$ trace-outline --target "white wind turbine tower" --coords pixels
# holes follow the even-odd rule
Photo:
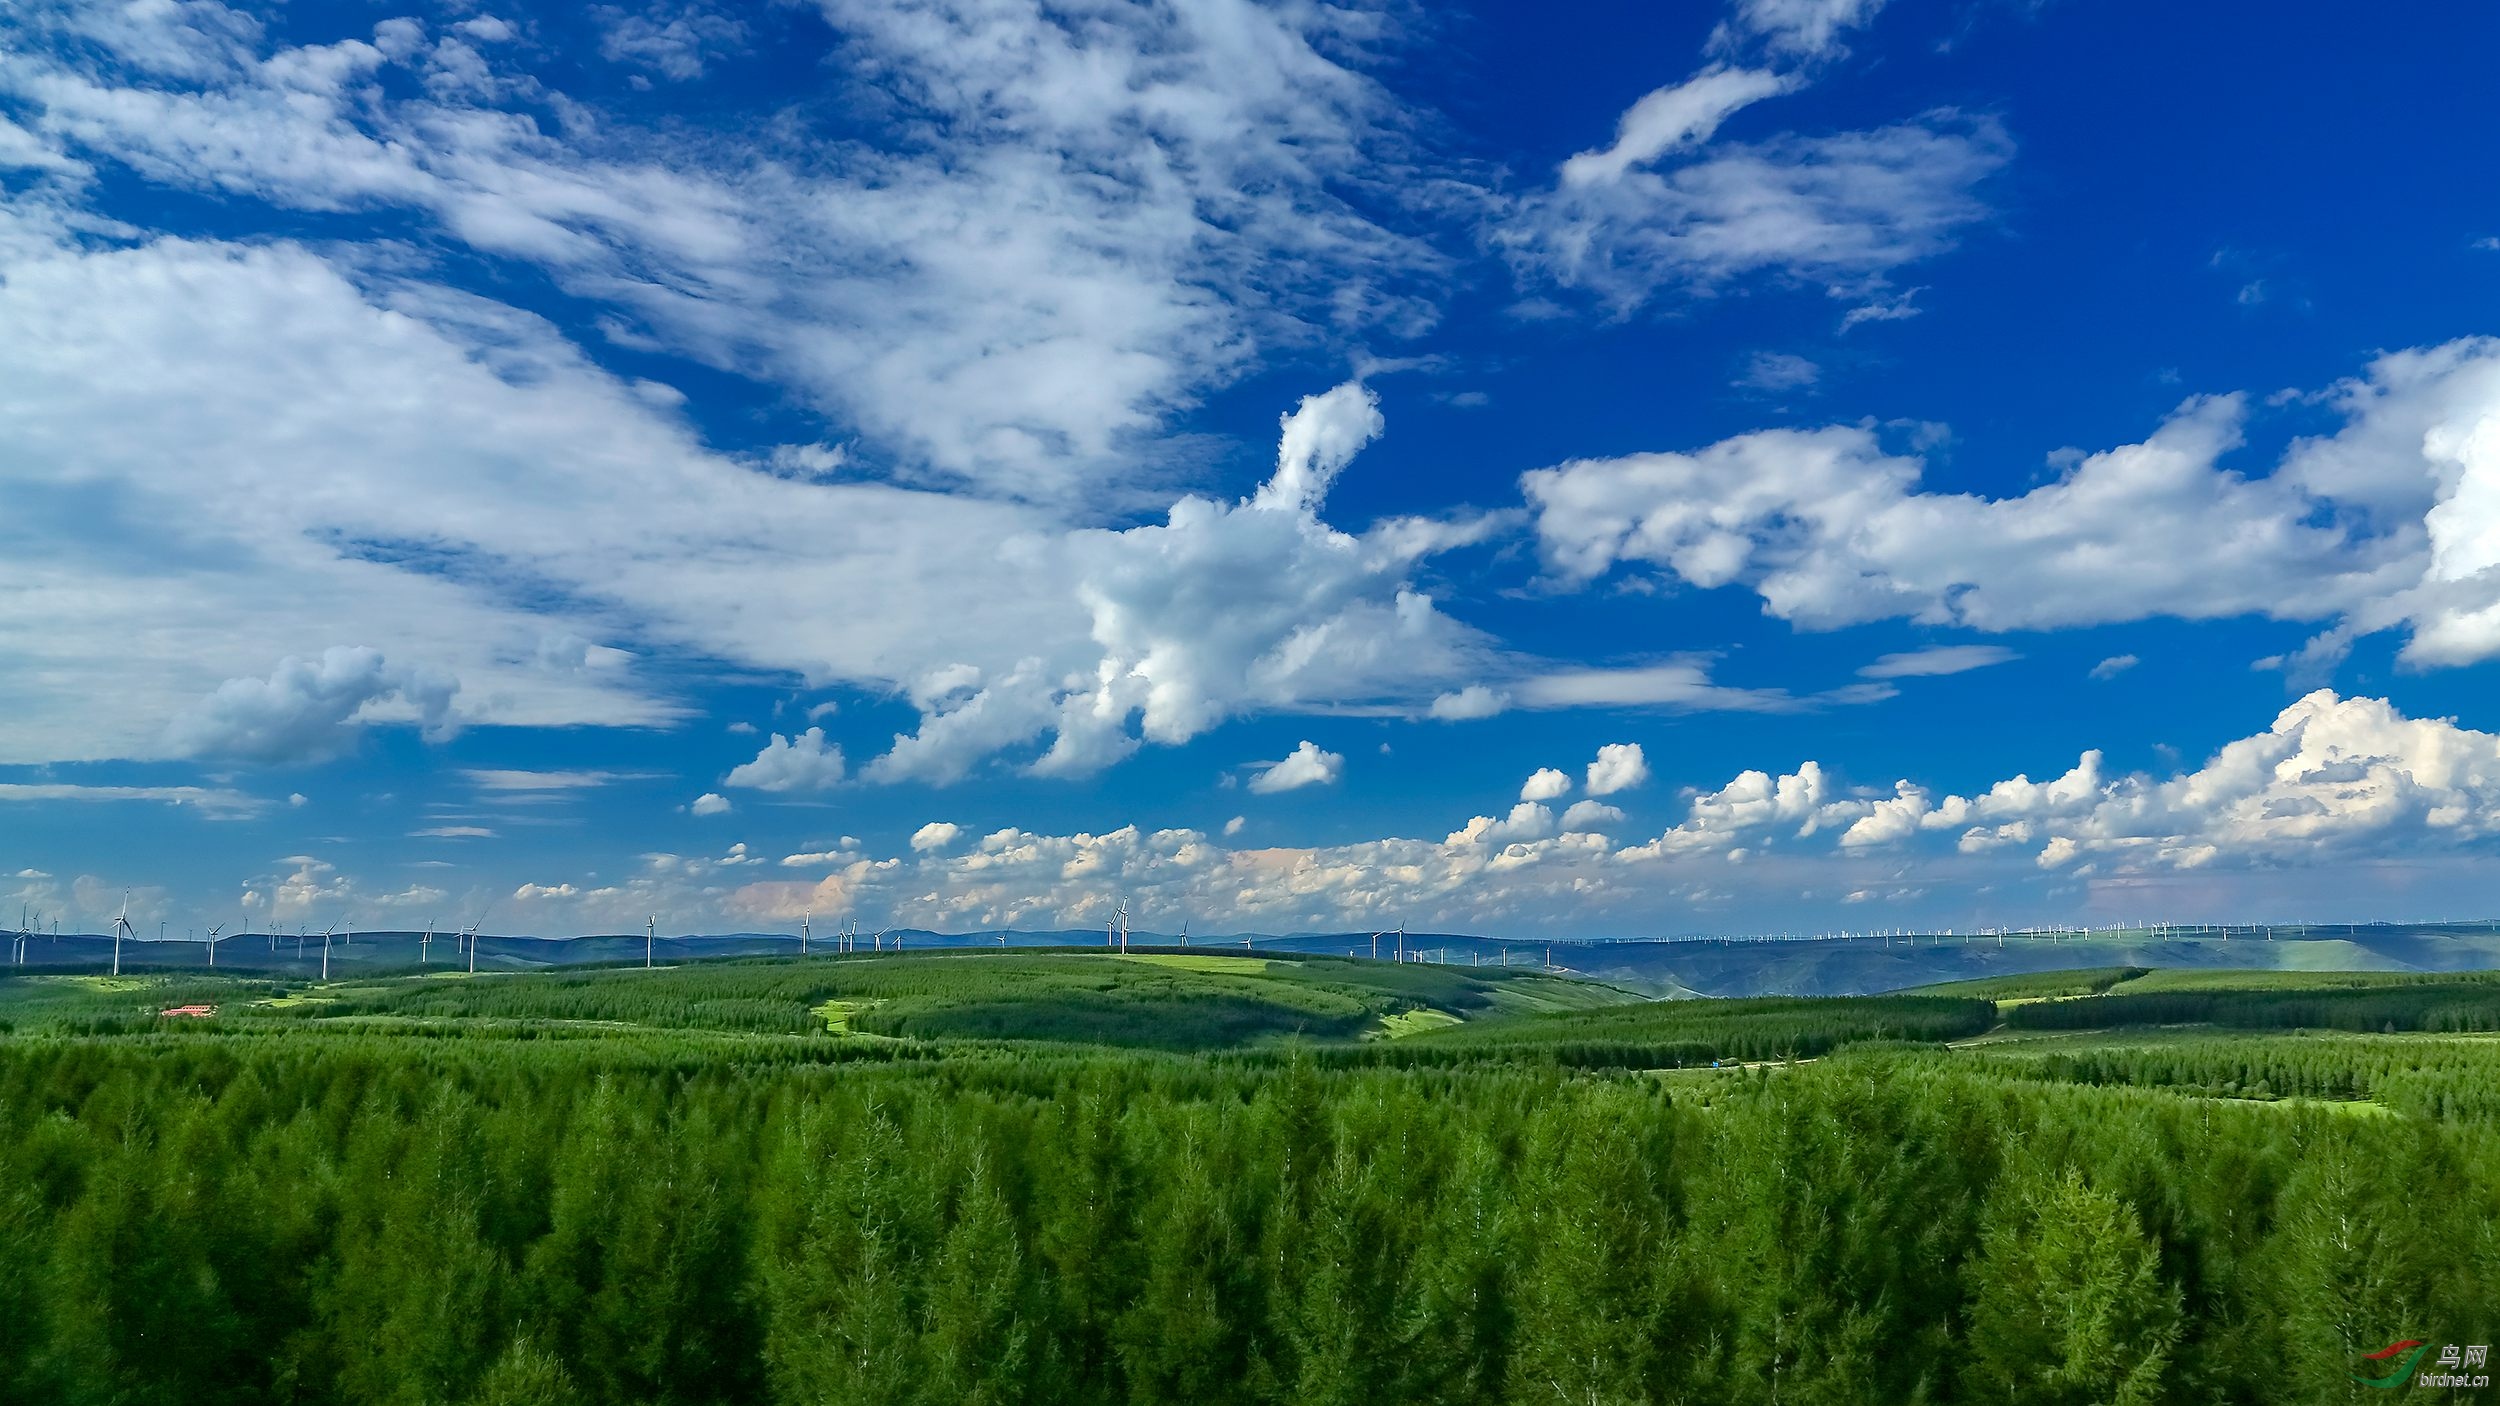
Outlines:
[[[1185,917],[1178,934],[1180,946],[1189,947],[1188,928],[1188,921]]]
[[[467,933],[468,965],[468,972],[474,975],[476,968],[479,923],[473,923]]]
[[[656,920],[656,915],[651,915],[647,918],[646,929],[646,969],[650,969],[653,965],[652,954],[653,944],[655,940]]]
[[[325,982],[329,979],[329,970],[333,936],[340,925],[335,921],[329,928],[325,929],[322,961],[321,980]]]
[[[1129,928],[1126,905],[1124,900],[1118,910],[1117,919],[1119,940],[1118,945],[1121,954],[1126,955],[1128,948]]]
[[[430,918],[420,942],[420,962],[421,966],[428,964],[430,960],[430,943],[433,935],[434,921]]]
[[[112,974],[117,977],[119,973],[122,942],[125,933],[130,933],[134,941],[136,936],[127,920],[128,895],[126,891],[125,899],[121,912],[115,919],[114,944],[112,963]]]
[[[802,956],[808,955],[811,932],[810,924],[811,914],[803,910],[802,927]]]
[[[26,905],[21,904],[21,923],[13,941],[12,964],[21,966],[25,963],[33,931],[28,925]]]
[[[204,940],[207,954],[207,964],[212,970],[215,966],[216,949],[215,944],[223,926],[222,922],[212,926]]]

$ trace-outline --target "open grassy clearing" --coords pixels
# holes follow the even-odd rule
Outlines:
[[[1450,1027],[1460,1023],[1458,1018],[1443,1012],[1427,1009],[1419,1009],[1393,1013],[1382,1018],[1375,1033],[1380,1037],[1394,1039]]]

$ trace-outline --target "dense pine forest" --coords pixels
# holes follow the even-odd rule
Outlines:
[[[2041,979],[2037,989],[1851,999],[1652,1003],[1547,975],[1355,962],[1009,954],[870,958],[315,985],[254,977],[0,978],[0,1400],[11,1402],[2254,1402],[2383,1399],[2368,1354],[2402,1339],[2481,1344],[2500,1334],[2500,1040],[2469,1033],[2498,984],[2339,978],[2140,994],[2130,971]]]

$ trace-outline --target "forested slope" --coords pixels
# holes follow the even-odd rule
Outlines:
[[[31,1009],[0,1043],[0,1400],[15,1402],[1471,1402],[2336,1401],[2384,1395],[2353,1383],[2362,1355],[2400,1339],[2484,1341],[2500,1298],[2500,1041],[2465,1035],[1998,1032],[1964,1048],[1942,1044],[1993,1008],[1973,999],[1678,1004],[1481,1021],[1403,1040],[1259,1041],[1213,1057],[1059,1043],[776,1031],[737,1001],[808,1001],[823,976],[782,965],[701,990],[650,986],[652,1020],[722,1019],[714,1030],[570,1016],[325,1009],[299,989],[271,1013],[156,1025]],[[1674,1069],[1682,1048],[1782,1045],[1747,1070]],[[1375,1068],[1341,1058],[1439,1047],[1468,1057]],[[879,975],[898,1005],[936,966]],[[1555,1058],[1600,1043],[1620,1058]]]

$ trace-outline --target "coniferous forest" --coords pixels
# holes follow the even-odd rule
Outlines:
[[[2356,998],[2280,985],[2187,1008],[2114,978],[2076,995],[1636,1004],[1558,979],[1353,963],[954,955],[431,980],[371,978],[327,989],[258,979],[18,977],[0,990],[0,1400],[25,1403],[1088,1402],[2295,1402],[2382,1399],[2368,1354],[2397,1341],[2483,1343],[2500,1333],[2500,1043],[2460,1016],[2497,987],[2474,982],[2367,984]],[[212,1001],[214,1018],[166,1021],[157,1010]]]

